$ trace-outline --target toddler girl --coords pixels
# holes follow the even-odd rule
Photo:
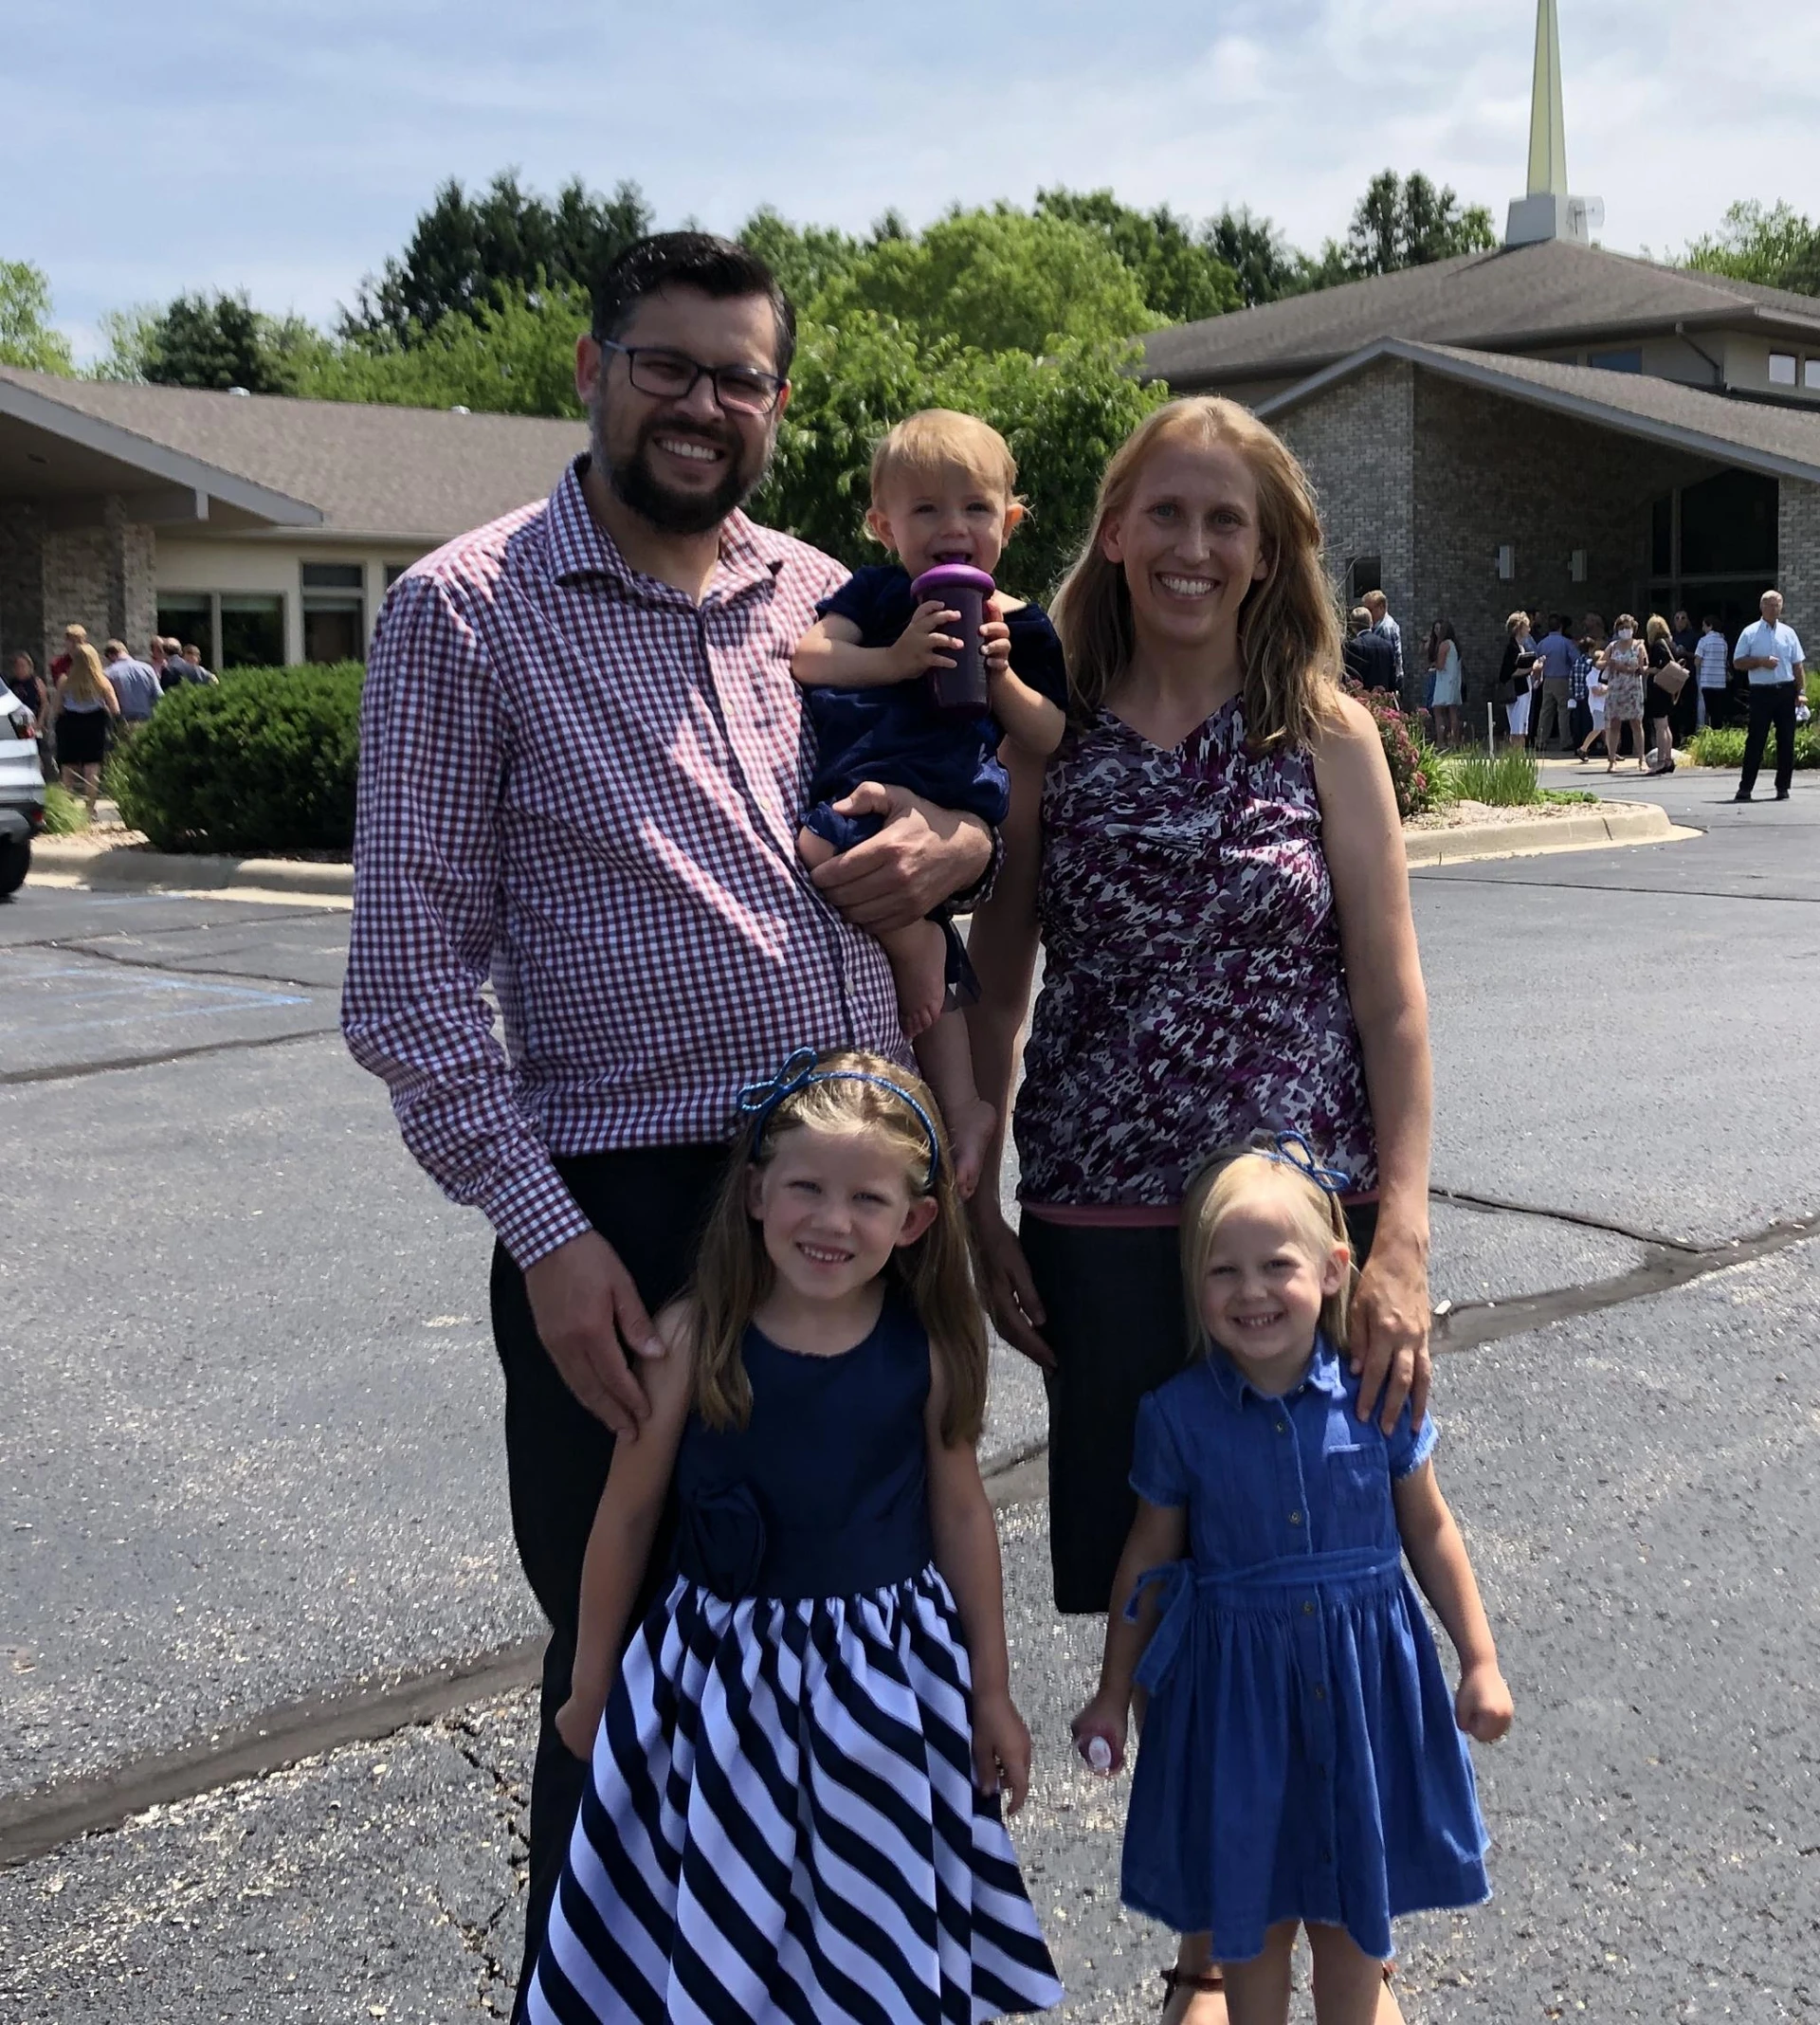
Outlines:
[[[899,560],[861,570],[817,609],[822,615],[794,650],[793,674],[806,690],[817,752],[810,808],[797,840],[803,862],[817,866],[877,831],[880,812],[848,812],[837,806],[864,781],[903,788],[942,808],[972,813],[997,827],[1009,808],[1009,780],[996,753],[1005,737],[1040,757],[1054,752],[1065,731],[1067,686],[1059,640],[1043,611],[999,593],[983,632],[991,710],[972,717],[945,715],[933,708],[926,678],[931,670],[954,666],[960,643],[945,631],[960,615],[937,602],[917,603],[911,582],[937,563],[964,563],[991,575],[1025,510],[1015,496],[1016,465],[1002,436],[975,417],[937,409],[912,415],[886,433],[873,458],[867,528]],[[994,1120],[974,1084],[965,1023],[947,996],[970,978],[957,937],[942,911],[881,938],[897,979],[901,1015],[953,1137],[960,1187],[971,1194]]]
[[[1287,1136],[1219,1157],[1188,1193],[1181,1224],[1186,1291],[1202,1355],[1140,1406],[1132,1479],[1141,1503],[1115,1582],[1100,1689],[1074,1724],[1080,1748],[1110,1770],[1121,1760],[1134,1688],[1150,1694],[1126,1826],[1122,1898],[1184,1934],[1209,1933],[1233,2025],[1283,2025],[1288,2015],[1291,1951],[1299,1923],[1308,1929],[1320,2025],[1349,2025],[1401,2014],[1377,2008],[1393,1918],[1414,1910],[1476,1905],[1487,1898],[1483,1830],[1462,1731],[1488,1742],[1505,1734],[1513,1709],[1462,1539],[1433,1478],[1434,1423],[1413,1432],[1407,1406],[1393,1434],[1356,1418],[1356,1384],[1342,1356],[1352,1268],[1338,1196],[1346,1178],[1316,1165],[1301,1139]],[[1450,1703],[1426,1619],[1401,1567],[1404,1554],[1454,1644],[1462,1677]],[[1211,1990],[1219,1977],[1187,1972],[1175,1979]]]
[[[565,1742],[593,1765],[528,2001],[533,2025],[674,2018],[792,2025],[823,2017],[952,2025],[1054,2005],[1062,1994],[1000,1815],[1000,1786],[1014,1812],[1028,1789],[1031,1742],[1010,1693],[997,1538],[974,1451],[986,1404],[987,1349],[951,1163],[927,1088],[882,1057],[803,1051],[740,1101],[750,1124],[707,1226],[691,1291],[658,1320],[667,1355],[644,1366],[651,1412],[636,1441],[617,1443],[585,1559],[572,1697],[555,1718]],[[672,1481],[679,1507],[675,1580],[618,1657]]]

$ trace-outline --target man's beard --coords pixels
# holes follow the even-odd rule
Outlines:
[[[708,428],[695,422],[682,427],[657,417],[646,422],[628,456],[615,462],[606,448],[602,417],[595,411],[592,452],[610,487],[620,502],[660,533],[680,536],[701,535],[715,529],[736,510],[763,479],[769,463],[769,447],[751,471],[741,467],[747,445],[732,423]],[[726,454],[721,480],[709,493],[682,493],[664,486],[650,463],[650,445],[658,432],[712,445]]]

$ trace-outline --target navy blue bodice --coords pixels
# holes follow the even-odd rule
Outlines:
[[[906,1305],[888,1296],[877,1325],[855,1348],[832,1358],[793,1354],[749,1326],[742,1352],[754,1400],[746,1428],[714,1431],[691,1416],[677,1459],[678,1572],[721,1596],[763,1596],[792,1600],[860,1595],[910,1579],[927,1564],[934,1551],[928,1515],[924,1414],[931,1380],[928,1336]]]

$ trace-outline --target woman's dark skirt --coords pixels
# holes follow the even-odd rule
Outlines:
[[[1046,1377],[1049,1413],[1048,1466],[1051,1558],[1056,1609],[1065,1614],[1103,1614],[1138,1504],[1128,1481],[1138,1401],[1181,1370],[1189,1353],[1189,1335],[1179,1259],[1179,1233],[1174,1228],[1093,1228],[1058,1224],[1026,1213],[1019,1234],[1047,1320],[1042,1333],[1055,1355],[1056,1370]],[[1361,1202],[1346,1212],[1356,1261],[1363,1265],[1376,1226],[1376,1204]]]
[[[66,708],[59,712],[56,721],[56,747],[60,766],[80,767],[100,764],[105,757],[108,713],[103,709],[89,711],[72,711]]]

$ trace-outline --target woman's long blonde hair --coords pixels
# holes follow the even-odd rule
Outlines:
[[[1320,1186],[1307,1168],[1267,1146],[1246,1142],[1224,1147],[1212,1156],[1192,1182],[1183,1201],[1180,1225],[1180,1250],[1192,1356],[1205,1356],[1210,1347],[1199,1300],[1215,1232],[1221,1220],[1247,1190],[1272,1184],[1289,1193],[1296,1205],[1298,1224],[1311,1250],[1323,1255],[1335,1245],[1353,1250],[1339,1195]],[[1347,1342],[1352,1290],[1356,1279],[1356,1260],[1352,1260],[1337,1292],[1322,1299],[1319,1326],[1334,1348],[1342,1349]]]
[[[1242,406],[1222,397],[1192,396],[1167,403],[1142,421],[1108,463],[1101,480],[1090,536],[1053,600],[1051,618],[1063,642],[1075,716],[1090,720],[1130,665],[1137,644],[1124,567],[1106,558],[1100,545],[1105,523],[1127,511],[1147,457],[1165,442],[1186,437],[1207,447],[1228,446],[1244,459],[1256,484],[1261,539],[1269,573],[1247,591],[1239,616],[1238,638],[1245,726],[1248,742],[1258,750],[1283,744],[1306,748],[1336,715],[1339,692],[1341,635],[1336,592],[1324,574],[1320,524],[1312,488],[1299,462],[1277,435]]]
[[[919,1078],[880,1055],[840,1049],[818,1057],[814,1073],[853,1072],[834,1080],[811,1081],[784,1098],[737,1147],[707,1223],[687,1299],[695,1329],[697,1411],[712,1428],[743,1427],[751,1417],[751,1388],[742,1355],[744,1333],[774,1285],[774,1270],[748,1205],[748,1174],[772,1160],[784,1135],[801,1127],[840,1135],[877,1135],[902,1156],[913,1199],[933,1193],[938,1213],[921,1238],[893,1253],[886,1276],[906,1299],[930,1339],[932,1357],[948,1381],[942,1436],[947,1443],[977,1442],[984,1424],[989,1353],[982,1311],[975,1288],[968,1230],[935,1099]],[[936,1173],[930,1185],[931,1149],[928,1135],[912,1105],[881,1083],[905,1092],[937,1126]]]
[[[64,678],[64,694],[66,700],[84,705],[103,702],[107,684],[100,657],[92,644],[71,642],[71,664]]]

